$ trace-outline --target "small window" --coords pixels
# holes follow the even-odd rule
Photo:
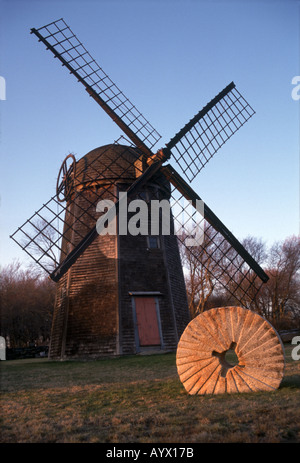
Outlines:
[[[157,236],[149,236],[147,237],[148,239],[148,247],[151,249],[159,248],[159,237]]]

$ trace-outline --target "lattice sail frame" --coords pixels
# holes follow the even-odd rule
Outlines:
[[[195,206],[194,200],[189,199],[187,204],[187,195],[180,193],[176,187],[172,186],[171,193],[172,216],[174,221],[174,227],[178,241],[183,268],[188,270],[191,260],[198,277],[201,275],[202,281],[202,298],[212,289],[212,294],[221,296],[226,299],[228,304],[238,302],[248,309],[254,302],[261,287],[268,279],[264,272],[253,260],[240,243],[240,250],[229,242],[228,230],[213,224],[206,213],[208,208],[204,202],[200,208]],[[234,239],[233,235],[229,235]]]
[[[224,143],[255,113],[232,83],[225,88],[170,140],[166,147],[154,154],[151,150],[161,137],[156,131],[110,79],[91,56],[66,23],[61,19],[39,29],[30,30],[36,35],[85,87],[87,91],[95,100],[119,126],[131,140],[124,149],[124,154],[130,145],[138,152],[142,162],[134,167],[141,170],[137,175],[142,179],[152,167],[149,159],[158,165],[158,169],[152,171],[161,172],[170,183],[171,222],[170,229],[176,234],[183,256],[187,252],[210,277],[210,281],[216,290],[225,292],[247,307],[267,277],[259,266],[206,205],[204,205],[204,217],[195,207],[195,192],[183,186],[183,190],[177,187],[180,177],[171,166],[163,166],[164,162],[171,157],[175,159],[190,182],[193,179]],[[54,196],[45,204],[11,236],[52,278],[57,268],[90,236],[95,240],[95,211],[96,205],[100,200],[109,198],[118,205],[118,196],[111,187],[111,183],[102,182],[100,190],[93,186],[95,179],[109,177],[114,173],[114,183],[118,183],[115,172],[118,161],[115,155],[113,163],[100,172],[97,166],[97,158],[90,166],[90,179],[85,179],[87,188],[94,192],[90,201],[85,189],[74,188],[74,194],[63,204]],[[121,167],[119,181],[123,182],[125,171],[132,168],[132,161],[124,164],[124,156],[118,147]],[[202,235],[202,241],[193,246],[186,243],[200,227]],[[153,198],[149,197],[152,172],[147,183],[148,200],[157,199],[157,190],[153,188]],[[144,199],[143,188],[136,187],[131,200],[138,197]],[[83,171],[76,169],[75,185]],[[80,197],[84,198],[84,207],[80,207]],[[193,204],[187,207],[187,200]],[[163,238],[160,228],[159,235]]]
[[[170,233],[176,235],[181,253],[183,264],[186,256],[196,260],[198,265],[210,279],[210,283],[218,293],[226,294],[229,299],[231,295],[244,306],[248,306],[259,290],[263,282],[234,248],[228,242],[225,237],[203,218],[203,210],[196,209],[191,202],[174,187],[170,184]],[[51,276],[55,268],[67,257],[69,253],[95,226],[95,220],[100,217],[101,213],[95,216],[95,211],[98,201],[109,198],[116,203],[120,197],[112,187],[112,183],[102,184],[100,190],[94,189],[91,201],[86,189],[76,190],[76,214],[72,208],[75,201],[74,195],[65,203],[61,203],[55,195],[45,204],[11,236],[34,260],[38,264]],[[100,172],[96,166],[103,155],[105,150],[89,164],[89,171],[85,178],[87,188],[91,187],[96,178],[110,177],[115,174],[119,155],[121,171],[119,181],[123,184],[126,171],[132,168],[132,162],[124,162],[124,155],[131,146],[115,143],[116,148],[122,146],[122,150],[118,149],[118,153],[110,165]],[[147,183],[147,202],[150,208],[151,200],[160,200],[155,185]],[[144,191],[138,191],[133,198],[145,200]],[[163,240],[162,218],[160,224],[158,236]],[[77,170],[75,181],[81,177],[83,170]],[[80,196],[84,197],[85,207],[80,207]],[[137,163],[134,168],[139,170],[138,175],[143,173],[143,168],[139,169]],[[114,184],[118,183],[118,179],[114,178]],[[199,237],[195,241],[195,233]]]
[[[177,134],[172,139],[166,146],[180,166],[182,171],[189,181],[192,181],[214,155],[227,141],[236,132],[256,113],[253,109],[236,88],[233,82],[225,88],[212,100]]]
[[[62,18],[38,29],[30,29],[62,63],[85,87],[88,92],[102,107],[114,120],[130,138],[134,138],[133,142],[139,147],[143,149],[145,145],[151,150],[153,146],[157,143],[161,136],[137,109],[117,86],[108,76],[86,49]]]
[[[76,177],[71,180],[73,184],[80,183],[81,178],[84,174],[85,189],[74,188],[72,196],[64,203],[58,200],[57,195],[52,197],[21,226],[10,236],[38,264],[50,275],[54,270],[67,256],[72,248],[90,232],[95,225],[95,221],[100,217],[100,213],[95,217],[96,204],[109,195],[112,201],[117,202],[119,196],[110,188],[119,181],[124,182],[124,175],[132,166],[132,162],[124,160],[124,154],[129,146],[125,146],[115,157],[113,161],[101,171],[96,167],[105,151],[95,158],[89,163],[87,172],[85,164],[81,169],[76,168]],[[110,178],[114,175],[113,182],[102,183],[99,192],[94,184],[97,178]],[[67,250],[62,250],[62,241],[63,237],[71,247]],[[120,171],[119,180],[115,174],[118,167],[118,157],[120,161]],[[91,201],[86,189],[92,189],[94,194]],[[84,197],[85,207],[80,206],[80,197]],[[72,205],[76,200],[76,214],[72,209]],[[141,176],[143,169],[135,166]],[[76,229],[75,236],[70,236],[73,229]],[[118,143],[121,139],[114,146],[123,146]],[[107,153],[111,146],[106,149]]]

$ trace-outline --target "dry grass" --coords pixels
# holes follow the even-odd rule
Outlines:
[[[38,359],[1,362],[1,442],[9,443],[34,442],[55,443],[112,442],[116,443],[131,442],[153,443],[234,442],[300,442],[300,436],[300,361],[293,361],[290,354],[291,348],[286,347],[286,374],[279,389],[271,392],[210,396],[188,396],[177,376],[174,354],[142,356],[87,362],[53,362]]]

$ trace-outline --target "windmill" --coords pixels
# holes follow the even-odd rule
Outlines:
[[[161,149],[154,149],[161,137],[151,125],[99,66],[62,18],[43,27],[30,30],[85,88],[87,92],[125,133],[117,142],[94,149],[78,160],[70,153],[63,162],[57,179],[56,194],[10,236],[42,267],[57,284],[57,289],[50,348],[50,358],[94,357],[108,355],[136,353],[150,348],[174,350],[183,331],[190,320],[179,247],[188,251],[208,276],[215,290],[249,308],[261,286],[268,278],[262,269],[235,237],[193,189],[190,184],[223,144],[253,116],[254,111],[231,82],[202,109]],[[174,163],[184,174],[186,181],[174,167]],[[152,205],[158,206],[154,221]],[[136,212],[146,206],[143,217]],[[165,216],[167,233],[162,230]],[[127,233],[130,225],[134,233]]]

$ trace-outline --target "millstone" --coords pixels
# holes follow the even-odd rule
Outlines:
[[[239,307],[222,307],[206,311],[199,315],[190,322],[184,331],[180,339],[177,350],[176,361],[178,373],[181,381],[189,394],[211,394],[275,390],[279,387],[284,373],[284,352],[280,338],[270,323],[261,316],[249,310]],[[231,361],[234,356],[236,361]]]

